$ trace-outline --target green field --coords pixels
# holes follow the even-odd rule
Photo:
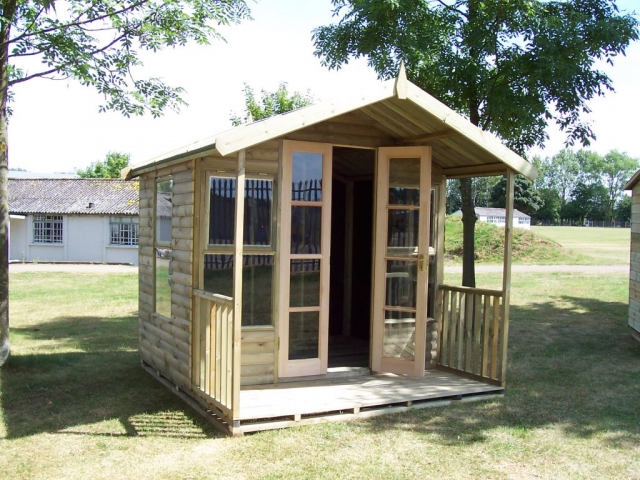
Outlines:
[[[12,330],[13,357],[0,371],[0,464],[2,479],[59,478],[71,479],[324,478],[412,479],[417,478],[493,479],[548,478],[640,478],[640,345],[631,338],[626,326],[628,277],[624,274],[530,273],[513,275],[508,384],[504,399],[422,410],[365,420],[265,432],[238,439],[223,438],[141,368],[137,347],[137,276],[36,273],[11,274]],[[479,274],[478,284],[486,287],[500,284],[500,274]]]
[[[630,257],[630,229],[626,228],[567,227],[549,227],[533,226],[530,230],[540,236],[546,237],[557,242],[570,251],[590,259],[585,263],[602,265],[623,264],[628,264]]]

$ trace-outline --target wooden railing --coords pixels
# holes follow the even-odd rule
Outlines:
[[[503,364],[506,360],[507,340],[502,307],[503,291],[441,285],[438,290],[439,320],[438,365],[447,369],[464,373],[476,378],[504,384]]]
[[[233,299],[227,296],[206,292],[199,290],[194,290],[195,307],[193,328],[192,369],[192,382],[197,393],[211,405],[219,410],[226,420],[231,421],[237,416],[239,408],[240,374],[240,343],[235,341],[234,312]]]

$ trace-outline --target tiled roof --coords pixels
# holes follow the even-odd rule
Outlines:
[[[127,181],[119,179],[88,179],[84,178],[68,179],[39,179],[8,179],[9,211],[13,214],[79,214],[108,215],[137,215],[139,202],[139,183],[135,181]]]

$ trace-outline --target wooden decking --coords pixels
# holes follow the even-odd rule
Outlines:
[[[369,375],[353,378],[312,380],[246,387],[240,392],[240,416],[232,430],[236,434],[316,423],[347,420],[403,411],[414,408],[442,405],[455,401],[474,400],[503,393],[504,388],[468,379],[433,369],[422,378],[411,378],[389,374]]]

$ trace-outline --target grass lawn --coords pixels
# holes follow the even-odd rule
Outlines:
[[[224,438],[139,367],[136,308],[137,279],[136,275],[38,274],[11,274],[12,332],[13,357],[0,372],[0,476],[4,478],[91,479],[112,478],[160,479],[197,478],[359,478],[383,479],[424,478],[598,478],[640,478],[640,345],[631,338],[626,325],[628,276],[617,274],[513,274],[508,389],[504,399],[423,410],[366,420],[260,433],[237,439]],[[479,287],[500,284],[500,274],[478,274]]]
[[[538,226],[532,226],[530,230],[539,235],[552,239],[571,251],[588,258],[584,263],[601,265],[622,264],[628,264],[630,257],[630,229],[623,228],[570,227]]]

